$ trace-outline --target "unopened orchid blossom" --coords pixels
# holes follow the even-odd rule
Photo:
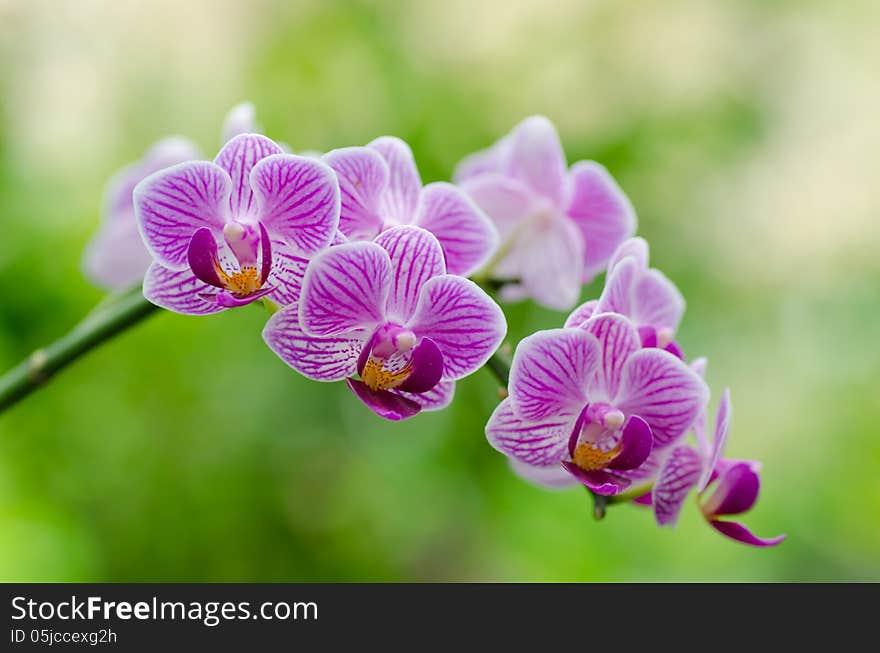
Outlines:
[[[160,170],[181,163],[202,158],[199,149],[191,140],[178,136],[161,139],[151,147],[141,160],[125,167],[112,177],[107,186],[101,227],[86,248],[83,259],[83,266],[86,276],[96,284],[108,290],[125,290],[141,282],[153,258],[144,245],[138,230],[132,194],[136,185],[148,176]],[[255,107],[250,103],[241,103],[231,109],[224,120],[221,142],[224,143],[240,133],[253,133],[259,131],[255,122]]]
[[[489,149],[472,155],[459,165],[455,175],[456,181],[492,219],[500,234],[499,252],[483,273],[502,285],[502,297],[510,300],[531,298],[541,305],[558,310],[571,309],[578,298],[582,286],[603,270],[615,249],[635,231],[635,213],[629,201],[603,166],[591,161],[580,161],[568,168],[555,126],[544,116],[533,116],[525,120]]]
[[[331,168],[316,160],[283,153],[279,146],[264,136],[243,133],[225,144],[213,162],[202,161],[179,164],[148,177],[134,190],[135,206],[142,237],[155,260],[144,279],[144,295],[152,302],[167,309],[186,314],[204,314],[245,305],[265,296],[282,306],[294,302],[299,292],[302,262],[329,245],[336,236],[339,216],[339,189]]]
[[[723,458],[732,412],[729,390],[724,390],[716,417],[713,442],[711,446],[706,438],[706,418],[704,413],[694,426],[697,439],[697,448],[686,445],[677,446],[671,451],[660,468],[651,495],[651,502],[658,525],[675,525],[683,504],[690,492],[695,489],[699,496],[699,508],[706,521],[716,530],[727,537],[739,542],[759,547],[775,546],[785,539],[784,535],[768,538],[758,537],[742,524],[725,518],[747,512],[756,504],[760,487],[760,462]]]
[[[644,346],[664,349],[683,359],[682,351],[674,338],[685,309],[685,301],[677,287],[659,270],[648,267],[649,247],[643,238],[631,238],[622,244],[614,253],[609,263],[604,289],[598,300],[589,301],[576,308],[565,321],[565,327],[580,327],[595,313],[612,312],[628,316],[637,327]]]
[[[338,175],[342,198],[340,229],[350,240],[371,240],[384,230],[396,225],[408,224],[419,226],[433,233],[442,247],[447,273],[468,276],[482,266],[496,249],[498,238],[496,229],[484,213],[457,187],[445,182],[434,182],[423,186],[411,149],[403,140],[392,137],[381,137],[363,147],[351,147],[334,150],[324,155],[323,159]]]
[[[707,401],[708,391],[703,380],[677,357],[657,348],[643,348],[636,326],[625,316],[603,312],[590,318],[581,328],[541,331],[519,342],[510,370],[509,397],[501,402],[486,426],[486,435],[494,448],[529,465],[540,467],[559,465],[596,494],[614,496],[632,485],[625,472],[636,469],[648,459],[653,447],[660,449],[678,440],[694,422]]]
[[[452,398],[455,381],[478,370],[496,350],[507,331],[503,313],[494,301],[472,281],[447,273],[443,251],[437,238],[425,229],[412,226],[395,226],[380,233],[373,242],[361,241],[334,246],[317,255],[308,265],[298,305],[291,305],[272,316],[264,330],[264,340],[283,361],[307,377],[319,381],[344,381],[373,412],[392,421],[408,418],[423,410],[436,410],[447,406]]]

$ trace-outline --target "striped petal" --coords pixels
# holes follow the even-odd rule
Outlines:
[[[619,390],[613,404],[628,415],[633,414],[642,417],[652,429],[655,447],[661,448],[677,440],[693,423],[707,402],[709,394],[708,389],[702,379],[682,361],[666,351],[655,349],[641,349],[630,356],[624,365]]]
[[[226,143],[215,158],[214,163],[227,172],[232,182],[229,200],[229,209],[233,218],[242,220],[252,215],[256,210],[255,200],[251,185],[251,171],[258,161],[268,156],[282,153],[281,147],[265,136],[255,134],[239,134]]]
[[[305,333],[316,336],[338,335],[359,328],[371,330],[385,319],[385,307],[391,284],[391,264],[387,252],[379,246],[370,242],[355,242],[332,247],[318,254],[310,263],[303,280],[302,293],[299,309],[301,327]]]
[[[695,450],[688,446],[681,446],[675,448],[662,467],[652,493],[652,499],[655,517],[659,525],[674,525],[677,521],[682,506],[689,492],[696,486],[703,469],[703,462],[701,457]]]
[[[723,392],[718,408],[715,425],[714,438],[711,453],[699,482],[698,489],[700,491],[704,490],[710,481],[712,473],[716,468],[724,452],[732,418],[732,406],[730,402],[730,392],[728,387]],[[690,366],[694,369],[694,363]]]
[[[302,331],[299,324],[298,307],[293,304],[277,312],[268,321],[263,331],[263,339],[272,351],[278,355],[289,366],[310,379],[327,382],[342,380],[355,374],[358,357],[366,343],[369,333],[365,331],[351,331],[335,336],[323,337],[309,336]]]
[[[498,405],[487,423],[486,430],[487,439],[493,448],[522,462],[532,465],[545,466],[559,464],[567,455],[568,439],[577,417],[577,413],[559,414],[540,420],[525,420],[515,411],[512,400],[508,397]]]
[[[624,316],[612,313],[602,313],[592,317],[581,327],[596,337],[599,343],[601,358],[601,364],[595,368],[595,375],[590,384],[591,396],[592,401],[609,401],[616,396],[620,385],[623,367],[630,356],[641,348],[641,340],[635,326]]]
[[[421,191],[414,223],[428,230],[436,236],[442,247],[448,272],[467,277],[486,263],[498,244],[498,233],[490,220],[462,190],[448,183],[437,182],[426,185]]]
[[[198,229],[205,227],[220,235],[228,213],[226,206],[231,187],[230,178],[224,170],[210,162],[194,161],[176,165],[149,176],[136,186],[133,194],[135,209],[140,231],[148,250],[154,259],[171,269],[180,270],[187,267],[187,251],[191,237]]]
[[[158,306],[174,312],[189,315],[204,315],[218,312],[225,309],[213,297],[218,293],[217,289],[197,279],[190,270],[172,270],[154,262],[147,271],[144,279],[143,292],[146,299]]]
[[[585,331],[572,329],[555,329],[538,332],[522,340],[517,346],[511,366],[509,387],[510,397],[516,411],[526,420],[544,419],[557,414],[568,413],[578,414],[589,400],[588,389],[601,363],[601,353],[598,341],[593,335]]]
[[[380,137],[366,146],[381,154],[389,167],[389,182],[387,190],[382,196],[379,203],[380,216],[388,223],[395,224],[410,224],[414,218],[422,183],[410,147],[401,139],[393,137]]]
[[[507,327],[505,317],[499,306],[475,282],[453,275],[443,275],[431,278],[423,285],[413,317],[406,326],[420,336],[431,338],[439,347],[444,359],[444,380],[456,380],[472,373],[483,366],[500,345],[506,333]]]
[[[335,174],[329,166],[315,159],[285,154],[279,154],[263,158],[253,168],[250,174],[250,182],[257,200],[260,221],[273,236],[285,242],[300,256],[308,257],[330,245],[339,225],[340,202],[339,189]]]
[[[387,229],[373,241],[387,251],[391,262],[391,287],[387,303],[387,315],[390,320],[406,323],[413,316],[423,287],[428,280],[446,273],[442,248],[434,235],[422,228],[404,225]]]
[[[380,200],[388,188],[390,175],[388,166],[383,157],[376,150],[365,147],[349,147],[333,150],[323,156],[323,161],[329,165],[337,175],[341,198],[341,209],[339,223],[339,229],[351,240],[373,239],[383,228],[383,220],[379,213]]]

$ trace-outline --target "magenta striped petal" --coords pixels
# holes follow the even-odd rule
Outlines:
[[[601,363],[601,354],[598,341],[593,335],[582,330],[570,329],[552,329],[538,332],[524,339],[518,344],[511,364],[509,391],[515,409],[524,419],[543,419],[558,413],[579,413],[589,400],[588,387]]]
[[[465,181],[460,187],[492,221],[498,232],[501,241],[506,242],[531,214],[535,206],[535,194],[530,188],[520,181],[498,174],[487,174]]]
[[[695,450],[688,446],[679,446],[674,449],[662,467],[652,493],[652,499],[656,521],[660,525],[673,525],[677,522],[680,511],[689,492],[695,487],[703,469],[703,461],[701,457]]]
[[[590,300],[579,306],[569,315],[564,324],[564,328],[582,328],[587,320],[595,313],[598,302],[597,300]]]
[[[582,161],[573,165],[569,174],[572,193],[566,214],[575,222],[583,234],[586,245],[584,279],[585,283],[602,271],[617,248],[635,232],[636,218],[632,205],[606,169],[597,163],[590,161]]]
[[[386,390],[372,390],[363,382],[353,379],[347,379],[347,384],[359,399],[376,414],[391,421],[398,421],[412,417],[421,411],[421,405],[415,401],[395,392]]]
[[[304,332],[316,336],[338,335],[359,328],[372,329],[385,320],[385,307],[391,284],[391,265],[387,252],[379,246],[370,242],[355,242],[332,247],[320,253],[310,262],[303,281],[300,309],[300,323]]]
[[[330,167],[318,160],[286,154],[264,157],[252,168],[250,180],[259,208],[259,220],[273,236],[287,243],[300,256],[308,257],[329,246],[338,228],[340,207],[339,190],[335,174]]]
[[[446,273],[442,250],[440,244],[432,233],[421,228],[412,226],[400,226],[390,228],[379,235],[374,242],[388,252],[391,263],[391,289],[388,297],[386,314],[389,320],[405,323],[413,316],[423,287],[428,280]]]
[[[600,363],[594,370],[594,376],[590,383],[590,394],[593,401],[609,401],[617,395],[624,365],[631,355],[641,348],[641,340],[635,326],[624,316],[612,313],[601,313],[593,316],[581,327],[596,337],[599,344],[601,357]]]
[[[271,286],[273,290],[267,297],[280,306],[286,306],[298,303],[301,295],[302,283],[308,264],[308,260],[297,256],[282,241],[276,241],[271,244],[272,254],[272,265],[266,285]]]
[[[134,203],[140,231],[148,250],[155,259],[167,267],[180,270],[187,267],[187,251],[191,237],[200,227],[210,228],[216,234],[220,234],[228,213],[225,205],[230,192],[231,184],[229,177],[224,170],[209,162],[194,161],[176,165],[149,176],[136,186],[134,192]]]
[[[542,466],[558,464],[567,457],[568,439],[577,417],[577,413],[554,415],[546,419],[533,421],[522,419],[514,410],[511,398],[506,398],[498,405],[486,425],[486,436],[491,446],[497,450],[527,464]]]
[[[516,475],[533,484],[551,490],[558,490],[570,488],[578,482],[560,463],[556,463],[544,466],[530,465],[513,458],[508,458],[510,466]]]
[[[708,521],[712,527],[719,532],[729,538],[742,543],[758,547],[767,547],[776,546],[786,539],[786,535],[784,534],[771,538],[762,538],[755,535],[747,528],[738,522],[715,520]]]
[[[410,224],[415,215],[422,183],[410,147],[401,139],[393,137],[381,137],[371,142],[367,147],[374,149],[385,159],[389,170],[389,187],[379,200],[379,213],[386,223],[397,224]]]
[[[291,305],[277,312],[268,321],[263,331],[263,339],[272,351],[276,353],[285,363],[305,376],[318,381],[338,381],[354,375],[358,358],[369,334],[364,331],[353,331],[330,337],[316,337],[307,335],[300,329],[297,305]]]
[[[254,134],[240,134],[226,143],[215,158],[214,163],[227,172],[232,182],[229,200],[229,206],[232,218],[239,219],[244,219],[252,216],[257,209],[251,183],[251,171],[255,164],[265,157],[282,153],[281,148],[271,140],[262,135]]]
[[[724,452],[732,418],[732,406],[730,402],[730,393],[729,388],[725,388],[720,401],[716,417],[714,436],[710,457],[698,484],[698,491],[704,490],[710,481],[713,470],[714,471]],[[691,365],[693,370],[694,364]]]
[[[643,272],[636,280],[631,291],[632,311],[632,317],[637,324],[671,328],[674,332],[678,327],[685,309],[685,300],[676,286],[661,272],[655,269],[650,269]]]
[[[708,389],[702,379],[682,361],[666,351],[655,349],[641,349],[630,356],[623,368],[620,386],[616,399],[611,403],[628,415],[633,414],[638,415],[647,421],[653,432],[655,447],[661,448],[675,441],[692,425],[708,400]]]
[[[218,294],[217,289],[197,279],[189,269],[176,271],[164,267],[160,264],[154,262],[147,271],[144,279],[143,292],[146,299],[158,306],[174,312],[190,315],[204,315],[218,312],[225,309],[214,300],[209,298]]]
[[[442,247],[448,272],[467,277],[486,263],[498,244],[498,233],[489,219],[463,191],[452,185],[441,181],[425,185],[419,197],[419,203],[413,223],[426,229],[436,236]]]
[[[398,389],[393,390],[392,392],[416,403],[420,406],[422,411],[437,411],[445,408],[449,406],[453,400],[455,389],[455,381],[440,381],[429,391],[422,393],[413,393],[402,391]]]
[[[333,169],[337,176],[341,195],[341,206],[339,229],[348,237],[354,240],[372,239],[382,230],[383,222],[378,209],[380,200],[388,187],[390,174],[387,164],[381,154],[374,150],[366,147],[349,147],[334,150],[324,155],[323,160]]]
[[[507,326],[504,315],[499,306],[474,282],[454,275],[442,275],[429,280],[424,284],[414,315],[406,326],[418,335],[434,340],[442,352],[444,360],[444,379],[456,380],[472,373],[483,366],[500,345],[506,333]]]
[[[508,174],[524,182],[537,193],[550,200],[554,207],[560,210],[564,209],[567,186],[567,173],[565,156],[555,127],[545,116],[533,116],[524,120],[513,130],[510,157],[508,163]]]

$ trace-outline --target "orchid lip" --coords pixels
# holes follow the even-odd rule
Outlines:
[[[422,393],[430,391],[440,382],[443,372],[443,356],[438,346],[432,339],[424,337],[420,339],[412,331],[391,322],[378,328],[369,339],[360,353],[357,364],[357,369],[362,381],[372,392],[395,389],[415,393]]]
[[[225,270],[219,261],[217,242],[213,233],[207,228],[202,228],[196,231],[191,238],[187,252],[187,259],[193,274],[202,282],[221,289],[221,293],[215,296],[219,305],[229,308],[244,305],[269,293],[275,288],[265,286],[271,269],[272,257],[270,240],[264,226],[259,222],[260,270],[256,268],[257,231],[252,227],[231,221],[224,226],[223,233],[227,244],[235,256],[240,266],[238,271],[230,273]]]

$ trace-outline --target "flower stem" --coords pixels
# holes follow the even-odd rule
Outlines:
[[[510,362],[499,352],[495,352],[484,366],[487,369],[494,375],[501,385],[505,392],[509,382],[510,366]]]
[[[55,374],[99,345],[136,324],[160,309],[144,298],[140,286],[112,300],[103,302],[69,333],[53,343],[35,351],[23,361],[0,378],[0,412],[4,411],[42,386]]]

